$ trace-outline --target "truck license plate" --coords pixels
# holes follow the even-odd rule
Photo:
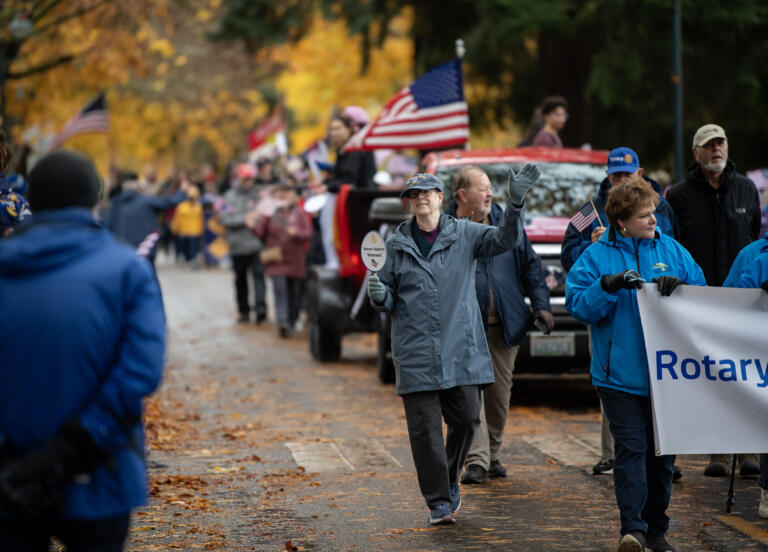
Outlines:
[[[554,333],[548,336],[541,334],[530,334],[530,353],[532,357],[548,357],[575,356],[575,337],[573,333]]]

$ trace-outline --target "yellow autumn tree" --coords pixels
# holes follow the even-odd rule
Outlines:
[[[412,80],[413,45],[407,33],[410,26],[411,10],[405,11],[392,20],[390,36],[381,47],[372,51],[367,71],[360,75],[361,59],[360,36],[351,37],[343,22],[326,20],[318,13],[307,35],[297,43],[276,48],[269,54],[273,60],[284,64],[284,70],[276,80],[276,86],[281,93],[285,104],[294,113],[294,125],[290,131],[294,151],[301,151],[313,141],[325,135],[326,126],[333,109],[351,105],[359,105],[366,109],[372,118],[376,116],[383,105],[400,89]]]
[[[94,159],[103,173],[111,163],[138,171],[147,162],[167,169],[172,166],[193,167],[208,161],[226,162],[242,152],[245,133],[267,114],[267,106],[250,74],[250,61],[241,48],[209,43],[206,34],[221,0],[191,0],[182,4],[168,0],[137,0],[133,2],[108,2],[80,17],[71,18],[43,37],[32,37],[25,42],[13,69],[17,73],[64,52],[73,60],[41,73],[10,81],[8,88],[8,111],[13,123],[12,136],[22,137],[34,146],[44,147],[45,137],[49,137],[101,90],[106,92],[111,129],[109,135],[90,134],[72,138],[64,146],[82,151]],[[51,21],[72,11],[74,2],[64,2],[49,14]]]

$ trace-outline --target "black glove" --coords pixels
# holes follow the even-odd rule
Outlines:
[[[641,289],[643,286],[643,280],[635,270],[625,270],[625,271],[611,275],[605,275],[601,277],[601,286],[603,290],[609,293],[614,293],[622,289]]]
[[[768,280],[767,280],[763,282],[760,287],[767,292],[768,292]]]
[[[537,328],[541,332],[546,335],[550,335],[551,332],[554,327],[555,323],[554,318],[551,312],[543,310],[537,310],[534,314],[534,324]]]
[[[673,291],[680,285],[683,283],[681,279],[673,276],[660,276],[662,277],[654,278],[652,281],[657,284],[658,290],[660,294],[665,297],[670,296]]]
[[[15,457],[0,468],[0,503],[12,513],[25,518],[39,518],[56,511],[61,503],[60,495],[63,486],[76,475],[89,472],[106,458],[105,453],[94,443],[86,430],[78,422],[74,421],[64,425],[56,436],[43,447]]]

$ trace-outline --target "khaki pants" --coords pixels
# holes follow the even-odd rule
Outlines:
[[[486,388],[483,392],[483,403],[480,413],[480,425],[476,433],[469,453],[464,465],[476,464],[488,470],[491,461],[497,460],[509,408],[515,359],[517,355],[519,346],[508,347],[503,337],[503,329],[501,325],[493,325],[488,327],[486,335],[494,372],[495,382]]]

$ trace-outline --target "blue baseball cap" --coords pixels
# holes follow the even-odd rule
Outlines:
[[[419,173],[410,178],[406,183],[405,188],[401,191],[400,196],[401,198],[407,195],[412,190],[426,190],[435,189],[439,192],[443,192],[443,186],[441,181],[436,176],[425,173]]]
[[[619,172],[633,173],[637,171],[640,165],[638,155],[632,149],[625,147],[620,147],[610,151],[607,164],[607,174],[611,174]]]

